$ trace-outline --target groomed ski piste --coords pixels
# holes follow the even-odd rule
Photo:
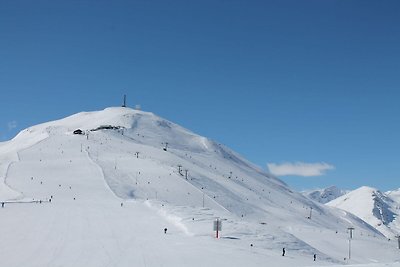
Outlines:
[[[268,174],[225,146],[194,133],[151,113],[115,106],[101,111],[79,113],[63,119],[31,127],[22,131],[12,140],[0,143],[0,200],[5,205],[0,210],[0,265],[9,267],[48,266],[257,266],[400,266],[400,251],[395,240],[389,240],[374,228],[350,213],[314,202],[291,189],[280,180]],[[215,238],[213,223],[217,218],[223,223],[219,238]],[[355,228],[349,257],[349,227]],[[79,128],[83,134],[73,134]]]

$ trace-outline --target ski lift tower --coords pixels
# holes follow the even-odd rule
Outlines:
[[[349,227],[347,228],[349,232],[349,244],[348,257],[349,261],[351,258],[351,240],[353,237],[353,232],[355,228],[353,227]]]

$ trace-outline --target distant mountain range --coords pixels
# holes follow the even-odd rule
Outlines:
[[[330,187],[323,189],[319,189],[307,191],[302,192],[305,196],[315,201],[320,203],[325,204],[349,192],[348,190],[342,190],[335,186],[330,186]]]

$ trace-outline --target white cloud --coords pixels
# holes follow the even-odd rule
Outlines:
[[[8,122],[7,126],[9,131],[17,127],[17,121],[13,120],[13,121]]]
[[[293,163],[285,162],[286,163],[279,164],[271,163],[267,163],[268,168],[270,172],[274,175],[279,176],[293,175],[294,176],[302,176],[307,177],[324,175],[326,171],[331,170],[336,168],[334,166],[323,162],[321,163],[311,163],[297,162]]]

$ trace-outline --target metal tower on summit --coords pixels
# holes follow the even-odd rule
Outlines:
[[[126,95],[124,95],[123,102],[123,103],[122,107],[126,107]]]

